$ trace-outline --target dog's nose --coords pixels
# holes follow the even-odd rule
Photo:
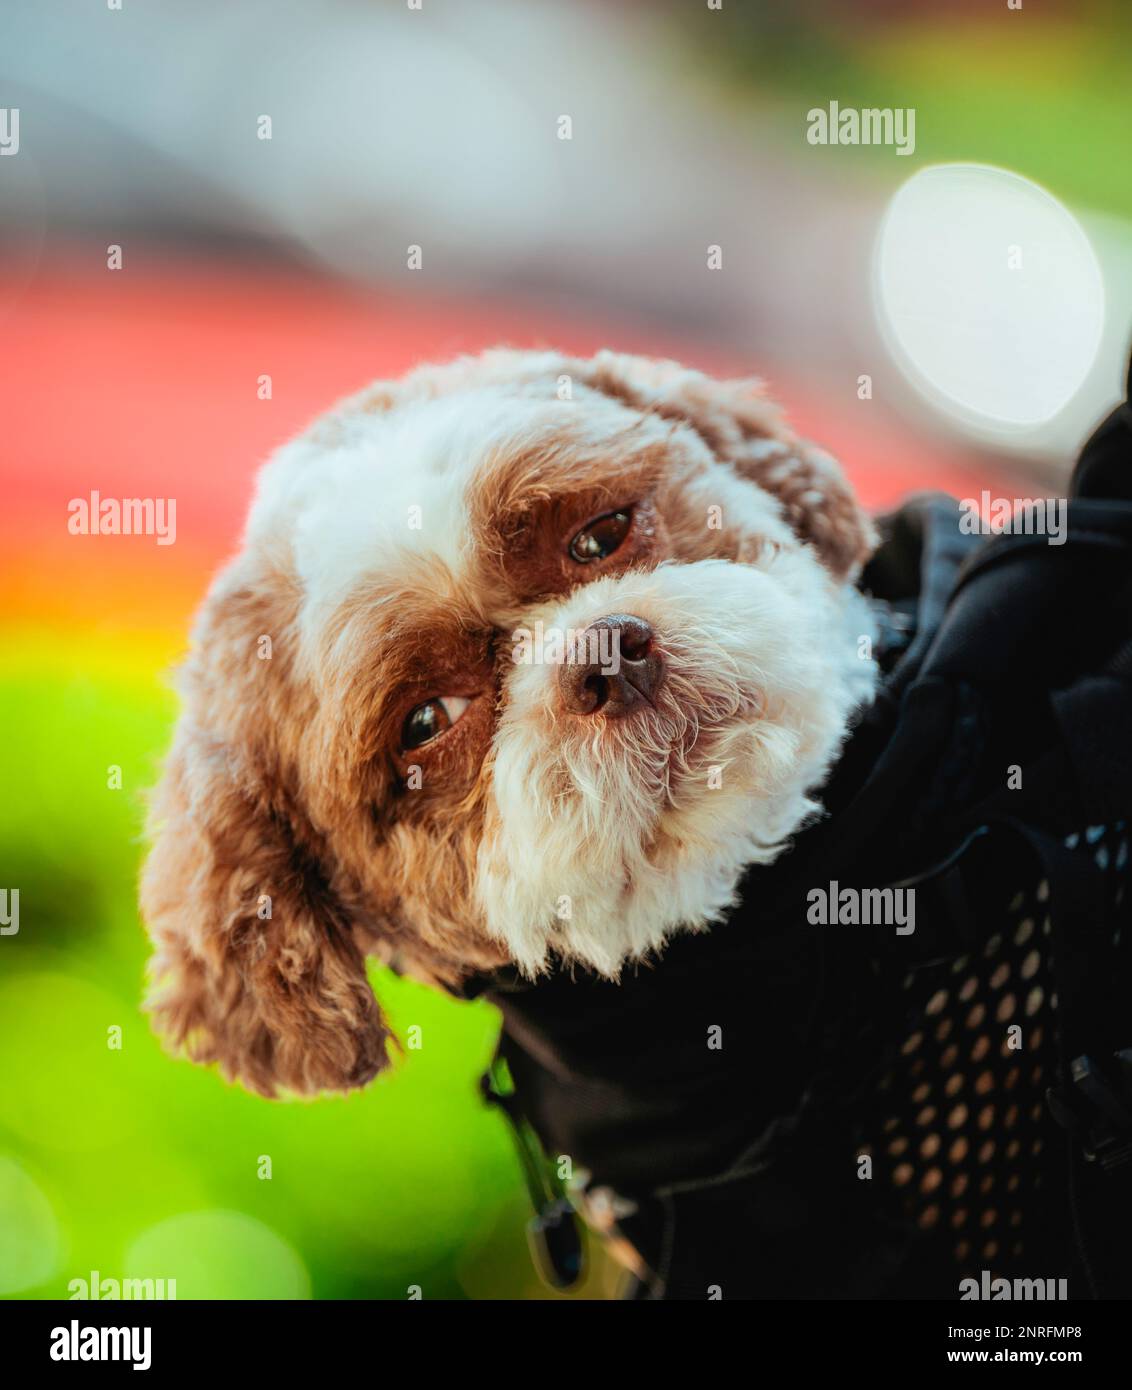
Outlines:
[[[568,713],[587,715],[599,712],[610,717],[620,717],[642,702],[651,703],[663,680],[664,664],[661,654],[655,649],[654,634],[649,624],[638,616],[616,614],[601,618],[585,629],[568,652],[558,672],[558,685],[562,706]]]

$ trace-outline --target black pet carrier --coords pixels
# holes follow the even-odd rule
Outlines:
[[[1091,438],[1074,473],[1062,545],[1041,534],[965,535],[958,503],[938,495],[915,499],[882,523],[883,543],[861,579],[882,624],[880,694],[860,718],[823,800],[829,813],[774,865],[750,871],[729,920],[703,934],[683,937],[615,984],[563,969],[532,985],[505,971],[475,983],[504,1013],[499,1055],[484,1088],[511,1116],[538,1209],[533,1227],[547,1277],[568,1287],[581,1269],[573,1206],[583,1207],[635,1272],[631,1293],[643,1298],[957,1298],[963,1278],[1057,1279],[1069,1298],[1132,1296],[1132,687],[1132,412],[1126,403]],[[810,922],[807,904],[814,889],[914,891],[915,929]],[[576,1177],[571,1193],[558,1181],[564,1158]]]

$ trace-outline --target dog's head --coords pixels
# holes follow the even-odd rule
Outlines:
[[[604,353],[590,360],[498,351],[376,387],[344,403],[264,468],[241,555],[218,579],[203,609],[182,678],[185,707],[153,814],[156,842],[143,876],[142,907],[156,942],[154,1013],[174,1040],[260,1091],[340,1089],[365,1083],[385,1064],[388,1035],[364,970],[368,953],[442,984],[509,961],[534,975],[552,960],[580,962],[610,977],[680,928],[699,928],[727,910],[744,866],[770,860],[817,808],[810,794],[822,781],[872,676],[851,581],[872,546],[872,530],[834,461],[796,439],[751,382],[717,382],[672,364]]]

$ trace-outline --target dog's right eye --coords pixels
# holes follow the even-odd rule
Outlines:
[[[443,697],[430,700],[414,708],[407,717],[402,728],[401,743],[404,751],[418,748],[438,737],[452,727],[461,717],[471,701],[462,697]]]
[[[632,511],[620,510],[596,518],[574,536],[569,547],[570,557],[580,563],[587,563],[606,558],[620,548],[629,533],[632,521]]]

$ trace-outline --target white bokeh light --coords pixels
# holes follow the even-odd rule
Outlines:
[[[881,222],[874,263],[874,299],[878,322],[894,359],[917,389],[947,414],[994,432],[1028,431],[1056,416],[1078,391],[1095,362],[1104,324],[1104,285],[1094,249],[1075,217],[1047,191],[1015,173],[985,165],[949,164],[920,169],[895,193]]]

